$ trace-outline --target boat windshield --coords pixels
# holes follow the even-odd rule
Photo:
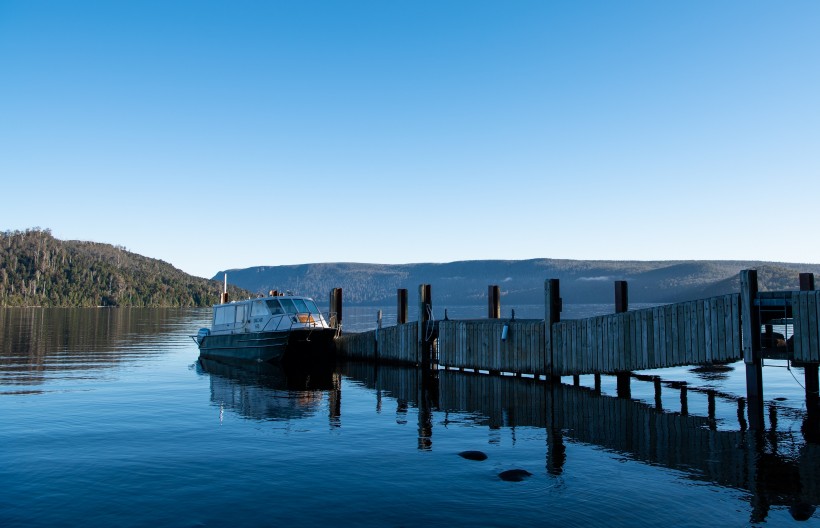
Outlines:
[[[304,300],[302,299],[293,299],[293,301],[299,313],[308,313],[309,311],[307,306]]]
[[[294,314],[298,313],[297,309],[292,300],[290,299],[279,299],[279,301],[282,305],[288,314]]]
[[[266,303],[272,315],[280,315],[285,313],[284,310],[278,300],[274,299],[266,300]]]
[[[307,306],[309,312],[315,314],[319,314],[321,313],[316,305],[313,300],[309,299],[304,299],[304,301]]]

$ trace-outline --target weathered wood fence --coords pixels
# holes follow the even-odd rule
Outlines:
[[[609,373],[689,365],[721,363],[742,359],[740,335],[740,295],[734,294],[724,296],[577,320],[561,321],[553,325],[552,374],[557,375],[570,375],[594,373]]]
[[[561,376],[597,373],[609,373],[687,365],[722,363],[739,360],[743,357],[741,347],[739,294],[724,296],[584,319],[560,321],[552,325],[550,349],[545,346],[545,324],[543,320],[522,319],[452,320],[425,322],[425,332],[434,337],[434,361],[439,367],[500,372]],[[360,333],[344,334],[337,341],[338,354],[348,358],[420,365],[418,321]]]

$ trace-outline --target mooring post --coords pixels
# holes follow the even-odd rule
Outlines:
[[[755,305],[755,300],[758,293],[758,285],[757,270],[742,270],[740,275],[741,289],[741,318],[743,355],[746,368],[747,398],[749,428],[753,430],[762,431],[764,419],[762,369],[762,362],[760,350],[760,321],[759,312]]]
[[[397,324],[401,325],[407,323],[408,304],[408,290],[403,288],[397,289]]]
[[[820,381],[818,378],[818,363],[804,363],[804,369],[807,404],[807,408],[815,412],[817,411],[818,403],[820,400]],[[815,287],[814,273],[800,273],[799,277],[800,291],[813,291]]]
[[[488,319],[498,319],[501,317],[500,310],[500,289],[498,285],[490,285],[488,288]]]
[[[417,363],[424,369],[429,369],[431,366],[431,353],[432,331],[430,320],[432,319],[432,306],[431,285],[422,283],[419,287],[419,299],[418,338],[418,344]]]
[[[627,281],[615,281],[615,313],[623,313],[628,311],[628,285]],[[631,376],[630,372],[618,371],[616,375],[617,391],[618,397],[631,399],[631,391],[630,380]],[[622,355],[624,351],[619,351]]]
[[[560,376],[555,374],[556,370],[554,364],[553,344],[552,333],[554,324],[559,322],[562,309],[562,301],[560,295],[560,288],[559,279],[549,279],[545,281],[545,317],[544,321],[545,333],[544,364],[545,379],[549,382],[553,382],[560,383]]]
[[[342,288],[333,288],[330,292],[330,301],[329,306],[331,325],[334,328],[341,328],[342,324]]]

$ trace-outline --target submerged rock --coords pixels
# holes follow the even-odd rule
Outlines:
[[[798,521],[804,521],[808,520],[812,517],[815,512],[816,508],[809,504],[804,503],[800,503],[790,507],[789,511],[793,518]]]
[[[532,475],[531,473],[525,470],[521,469],[513,469],[504,471],[499,474],[499,479],[510,482],[519,482]]]
[[[467,451],[463,451],[457,454],[462,457],[469,460],[482,461],[488,458],[484,452],[475,450],[469,450]]]

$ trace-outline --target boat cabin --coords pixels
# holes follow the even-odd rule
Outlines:
[[[314,301],[308,297],[294,296],[275,296],[231,302],[214,306],[213,320],[211,331],[211,335],[251,332],[264,332],[287,331],[299,328],[328,328],[329,326]]]

